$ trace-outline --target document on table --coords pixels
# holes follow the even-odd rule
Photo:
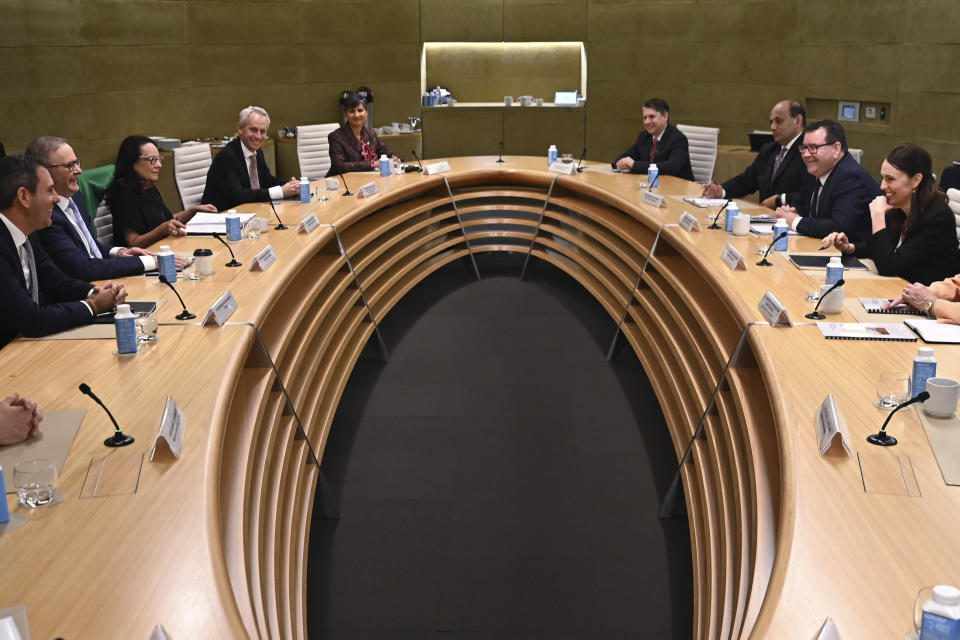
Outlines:
[[[186,224],[187,235],[211,235],[214,233],[219,233],[226,234],[226,221],[224,213],[196,212],[194,217]],[[256,215],[254,213],[238,213],[241,226],[247,225],[245,224]]]
[[[950,344],[960,344],[960,325],[949,323],[941,323],[934,319],[918,319],[910,318],[904,320],[904,324],[914,331],[918,335],[922,338],[925,343]]]

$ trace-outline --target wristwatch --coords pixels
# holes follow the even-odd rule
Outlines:
[[[932,313],[932,308],[937,298],[932,298],[926,302],[925,302],[921,310],[925,314],[931,317],[934,317]]]

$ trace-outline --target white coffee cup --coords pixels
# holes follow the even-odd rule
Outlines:
[[[504,96],[504,102],[505,106],[511,106],[513,102],[513,97],[511,96]]]
[[[541,98],[536,98],[535,101],[534,100],[536,106],[542,106],[543,104],[543,99]]]
[[[834,286],[825,284],[821,286],[820,295],[819,311],[825,314],[830,314],[839,313],[842,309],[845,298],[845,290],[843,286],[837,288],[827,295],[827,292]]]
[[[746,214],[739,214],[733,218],[733,235],[738,236],[746,236],[749,234],[750,220],[750,216]]]
[[[924,411],[931,416],[941,418],[951,417],[957,411],[957,406],[960,401],[960,381],[944,377],[934,377],[927,379],[926,390],[931,396],[923,404]]]
[[[327,190],[339,190],[340,186],[340,181],[336,178],[326,178],[325,183]]]

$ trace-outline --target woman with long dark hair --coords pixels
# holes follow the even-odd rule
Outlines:
[[[196,205],[173,215],[165,204],[156,186],[162,161],[159,151],[151,139],[136,135],[125,138],[121,144],[116,159],[114,180],[105,193],[106,203],[113,216],[114,243],[118,246],[147,247],[166,237],[186,235],[185,224],[199,211],[216,212],[216,207],[208,204]]]
[[[918,145],[907,143],[895,147],[881,165],[881,185],[884,195],[877,196],[869,205],[873,233],[863,242],[851,243],[843,232],[835,232],[824,238],[824,243],[832,244],[843,253],[872,259],[880,275],[901,277],[909,281],[927,284],[960,273],[960,255],[955,217],[947,204],[945,196],[937,190],[934,180],[931,156]]]

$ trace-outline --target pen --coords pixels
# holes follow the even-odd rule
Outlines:
[[[827,244],[822,246],[818,249],[818,251],[822,251],[828,249],[833,245],[831,244]]]

